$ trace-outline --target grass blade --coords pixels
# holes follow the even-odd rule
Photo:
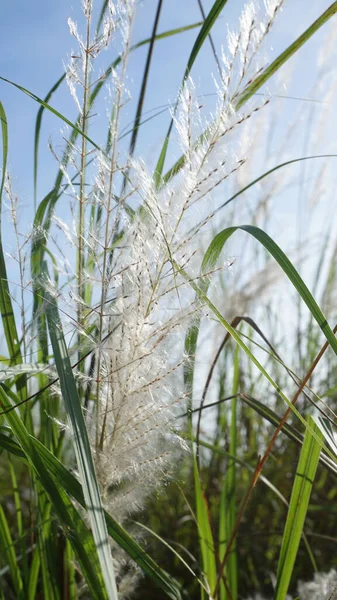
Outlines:
[[[2,196],[4,188],[6,175],[8,150],[8,131],[6,114],[2,104],[0,101],[0,115],[2,135],[2,174],[0,188],[0,308],[5,337],[12,365],[22,364],[22,359],[19,341],[11,298],[8,283],[6,266],[2,244]],[[21,377],[18,381],[18,387],[22,389],[23,380]]]
[[[153,51],[156,38],[156,34],[158,25],[163,2],[163,0],[158,0],[158,2],[154,21],[152,33],[150,41],[142,80],[140,88],[137,106],[135,119],[129,148],[129,155],[133,156],[135,148],[139,130],[146,91]],[[123,181],[126,183],[126,180]]]
[[[104,154],[104,150],[102,149],[74,123],[54,108],[47,102],[46,102],[32,92],[20,85],[10,80],[0,76],[0,80],[1,80],[15,87],[46,109],[67,124],[73,130],[83,137],[97,150],[98,150]]]
[[[235,460],[230,460],[228,465],[221,492],[220,505],[219,540],[220,540],[219,553],[220,564],[225,556],[226,546],[226,541],[229,540],[236,521],[236,465]],[[234,350],[233,365],[233,377],[231,407],[230,435],[229,452],[234,459],[237,455],[237,397],[240,379],[239,348],[237,345]],[[238,580],[237,557],[236,541],[234,541],[231,552],[229,556],[225,571],[232,600],[237,600],[238,590]],[[223,582],[220,583],[220,600],[227,600],[228,596]]]
[[[261,88],[280,67],[288,61],[290,57],[294,55],[310,38],[322,26],[337,12],[337,2],[334,2],[311,26],[284,51],[256,78],[249,84],[239,97],[235,107],[238,111],[249,99],[254,94]]]
[[[47,303],[46,311],[49,333],[52,345],[54,357],[59,377],[61,390],[67,412],[72,428],[75,454],[82,483],[86,506],[91,524],[98,554],[109,599],[117,599],[117,590],[104,513],[97,481],[91,451],[90,444],[81,405],[66,345],[63,334],[62,327],[57,307],[52,297],[46,289],[45,296]],[[46,265],[44,263],[43,273],[48,277]]]
[[[251,362],[257,367],[260,372],[276,391],[279,396],[284,400],[287,405],[297,417],[304,426],[309,431],[322,447],[333,462],[336,462],[336,458],[332,452],[322,442],[315,432],[306,421],[293,403],[291,402],[271,376],[265,369],[249,348],[244,342],[241,337],[228,321],[224,318],[220,312],[207,296],[208,283],[205,279],[201,288],[196,284],[188,273],[173,260],[173,264],[175,268],[185,279],[196,293],[199,299],[206,305],[207,305],[218,320],[224,327],[238,345],[245,353]],[[229,228],[234,230],[237,228]]]
[[[34,148],[34,212],[36,211],[37,191],[38,160],[38,151],[40,136],[43,112],[45,108],[44,105],[41,105],[38,111],[35,125]],[[62,83],[65,80],[66,74],[63,74],[57,81],[53,86],[45,97],[43,102],[48,104],[52,96]]]
[[[2,506],[0,504],[0,533],[1,545],[3,554],[7,561],[10,571],[13,587],[15,591],[16,597],[19,600],[24,598],[23,586],[23,582],[21,577],[20,568],[17,560],[13,542],[8,523]]]
[[[315,476],[320,454],[321,447],[307,429],[301,451],[297,470],[291,496],[279,560],[275,596],[275,600],[285,600],[291,577],[294,566],[299,545],[302,534],[307,511],[312,487]],[[309,417],[310,426],[315,430],[316,434],[323,439],[321,432],[311,417]]]

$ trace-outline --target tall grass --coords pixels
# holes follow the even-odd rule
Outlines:
[[[337,1],[268,65],[264,52],[284,1],[267,0],[261,8],[251,1],[243,10],[236,31],[230,31],[221,49],[216,48],[211,32],[219,17],[226,18],[227,0],[215,0],[207,15],[200,0],[201,22],[158,33],[163,1],[156,2],[151,37],[135,42],[132,36],[138,8],[134,0],[105,0],[100,7],[84,0],[82,23],[67,22],[76,45],[65,72],[43,99],[16,82],[1,79],[35,101],[37,110],[34,145],[34,221],[31,231],[21,232],[18,217],[20,209],[7,166],[9,139],[5,97],[0,105],[2,140],[2,169],[0,199],[9,202],[18,278],[11,277],[0,229],[0,307],[5,347],[0,375],[2,499],[0,514],[2,599],[126,598],[131,596],[236,600],[257,593],[273,594],[273,598],[334,598],[337,586],[336,563],[326,545],[335,535],[321,523],[317,528],[312,515],[326,510],[326,521],[333,529],[336,467],[335,416],[332,403],[323,399],[335,397],[336,330],[326,317],[334,318],[333,297],[336,275],[333,239],[325,238],[311,290],[304,281],[302,265],[282,251],[277,233],[270,231],[270,199],[276,197],[290,164],[304,165],[337,157],[334,153],[288,158],[251,174],[250,167],[259,161],[264,128],[272,98],[259,91],[337,11]],[[148,121],[143,107],[157,41],[197,30],[170,115],[168,130],[157,150],[153,172],[137,150],[138,134]],[[44,198],[38,197],[40,141],[46,110],[67,127],[62,150],[51,141],[49,150],[57,163],[56,176]],[[215,61],[214,103],[208,111],[202,106],[191,71],[209,40]],[[147,53],[132,126],[125,127],[124,111],[129,98],[128,71],[130,55],[144,45]],[[241,287],[229,286],[226,275],[237,259],[224,258],[230,241],[241,236],[246,239],[248,268]],[[276,302],[266,305],[263,294],[283,277],[296,300],[287,300],[282,326],[286,344],[279,342],[280,310]],[[73,121],[53,107],[53,94],[67,84],[78,114]],[[243,218],[236,204],[246,192],[260,189],[260,197]],[[106,116],[98,128],[96,108],[106,94]],[[297,329],[298,351],[292,352],[290,338]],[[180,150],[171,164],[170,143]],[[325,177],[322,170],[316,178],[316,191]],[[252,263],[263,265],[254,279]],[[119,50],[111,61],[111,48]],[[143,510],[143,523],[135,520]]]

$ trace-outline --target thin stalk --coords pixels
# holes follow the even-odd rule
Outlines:
[[[85,227],[85,209],[86,205],[85,192],[86,156],[87,141],[84,135],[82,135],[81,148],[80,188],[79,191],[79,214],[78,237],[77,275],[78,281],[78,295],[79,301],[77,307],[77,318],[79,326],[78,339],[78,357],[80,360],[82,335],[81,331],[83,324],[83,309],[81,300],[84,300],[85,294],[83,279],[84,263],[84,249]],[[81,123],[82,132],[85,134],[87,129],[88,113],[90,109],[89,102],[89,91],[90,45],[91,16],[92,14],[92,3],[88,1],[86,17],[87,21],[85,54],[84,61],[84,81],[83,104]]]

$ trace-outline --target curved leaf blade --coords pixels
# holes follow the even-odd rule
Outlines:
[[[261,243],[265,248],[275,259],[304,301],[335,353],[337,356],[337,340],[325,317],[308,288],[288,258],[278,245],[274,242],[270,236],[261,229],[255,226],[249,225],[228,227],[216,235],[207,250],[204,257],[201,270],[203,275],[214,267],[226,241],[239,229],[248,233]]]

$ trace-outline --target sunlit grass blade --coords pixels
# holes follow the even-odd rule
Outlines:
[[[88,435],[77,389],[67,349],[63,334],[62,327],[57,307],[53,298],[47,290],[45,290],[46,310],[49,333],[52,345],[55,362],[59,377],[62,395],[73,432],[73,443],[84,494],[87,509],[92,528],[98,554],[109,599],[117,599],[117,591],[104,513],[94,467]],[[46,265],[44,265],[44,275],[48,281],[48,273]]]
[[[57,117],[69,126],[73,130],[83,137],[97,150],[98,150],[104,154],[104,150],[93,140],[79,128],[76,124],[72,122],[66,117],[61,113],[51,106],[50,104],[39,97],[32,92],[20,85],[10,80],[0,76],[0,80],[1,80],[15,87],[35,101]]]
[[[14,409],[8,412],[13,406],[7,394],[4,386],[0,383],[0,402],[1,410],[7,411],[6,417],[10,426],[29,462],[36,472],[44,489],[48,495],[55,511],[73,548],[94,600],[108,600],[95,545],[93,538],[80,515],[70,500],[68,494],[60,485],[56,484],[37,451],[32,437],[29,433]],[[14,397],[13,392],[10,397]]]
[[[330,422],[326,418],[317,415],[314,419],[316,424],[320,431],[322,435],[326,440],[334,452],[337,457],[337,448],[336,437]]]
[[[285,600],[296,558],[302,534],[312,487],[314,481],[320,453],[321,447],[307,429],[306,431],[293,486],[290,502],[283,538],[278,567],[275,595],[275,600]],[[310,426],[315,430],[315,433],[323,439],[321,433],[311,417],[309,417]]]
[[[204,575],[210,590],[213,589],[216,581],[216,563],[215,548],[208,502],[203,490],[203,486],[200,477],[198,459],[192,446],[193,459],[193,465],[194,487],[197,525],[200,550]],[[187,405],[188,427],[190,438],[193,439],[193,431],[191,407],[191,401],[195,368],[195,359],[200,323],[200,319],[197,319],[189,328],[185,337],[185,352],[188,359],[184,367],[184,373],[185,389],[187,393]],[[204,599],[205,595],[204,591],[201,587],[201,598]]]
[[[313,34],[329,20],[337,11],[337,2],[334,2],[316,21],[283,52],[256,78],[249,84],[239,97],[236,103],[236,110],[240,109],[251,97],[255,93],[261,88],[280,67],[288,61],[290,57],[294,55],[310,38]]]

